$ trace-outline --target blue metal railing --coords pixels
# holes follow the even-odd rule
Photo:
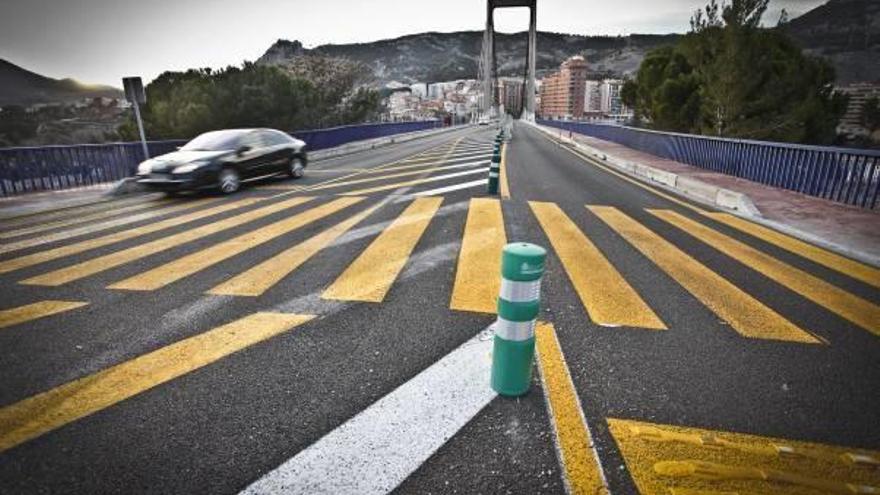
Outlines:
[[[36,191],[56,190],[87,186],[116,181],[133,175],[143,156],[140,142],[0,148],[0,197]],[[351,142],[434,128],[442,126],[441,121],[418,121],[414,122],[382,123],[344,126],[326,129],[295,131],[291,134],[307,143],[307,149],[311,151],[335,147]],[[186,143],[186,140],[148,141],[150,157],[167,153]]]
[[[783,143],[733,139],[663,132],[611,125],[566,121],[538,120],[539,124],[553,127],[609,141],[661,157],[709,170],[742,178],[767,185],[864,208],[876,209],[880,192],[880,151],[800,145]]]

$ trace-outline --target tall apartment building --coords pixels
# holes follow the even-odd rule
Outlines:
[[[625,81],[620,80],[607,79],[602,81],[591,80],[586,82],[585,87],[585,111],[589,114],[599,114],[618,117],[631,114],[630,110],[625,106],[621,98],[620,93]]]
[[[585,113],[592,114],[604,113],[605,111],[602,106],[602,81],[594,80],[588,80],[585,84]]]
[[[504,106],[505,111],[513,115],[519,115],[522,109],[523,87],[523,80],[515,78],[499,78],[497,82],[498,86],[498,95],[499,103]]]
[[[560,70],[545,77],[541,85],[539,114],[546,118],[573,118],[578,119],[584,116],[587,64],[582,56],[573,56],[561,64]]]

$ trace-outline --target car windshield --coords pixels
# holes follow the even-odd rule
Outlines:
[[[213,131],[198,136],[179,149],[183,151],[212,151],[233,150],[237,149],[242,133],[235,131]]]

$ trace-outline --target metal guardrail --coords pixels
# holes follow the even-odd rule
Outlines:
[[[742,178],[767,185],[864,208],[876,209],[880,194],[880,151],[800,145],[784,143],[731,139],[647,130],[628,127],[567,121],[537,120],[541,124],[609,141],[661,157],[709,170]]]
[[[138,164],[144,159],[139,142],[0,148],[0,198],[29,192],[75,188],[116,181],[134,175]],[[291,134],[307,143],[307,149],[312,151],[334,147],[352,142],[429,129],[442,126],[441,121],[418,121],[414,122],[382,123],[344,126],[326,129],[295,131]],[[155,156],[171,152],[188,141],[185,140],[148,141],[150,156]]]

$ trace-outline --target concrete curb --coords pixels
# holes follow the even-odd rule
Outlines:
[[[645,165],[640,163],[628,161],[605,153],[597,149],[579,142],[573,139],[558,135],[549,129],[537,124],[529,123],[537,129],[554,138],[573,145],[589,155],[630,175],[645,180],[659,184],[680,194],[706,204],[741,213],[749,217],[760,217],[761,215],[754,203],[746,194],[718,187],[690,177],[681,176],[677,174]]]
[[[532,123],[528,123],[553,139],[569,143],[582,150],[598,160],[611,165],[622,172],[638,180],[656,185],[665,190],[682,195],[701,203],[729,210],[732,214],[825,249],[875,267],[880,267],[880,256],[872,255],[826,239],[788,225],[765,218],[747,195],[733,191],[713,186],[691,178],[679,177],[672,173],[660,170],[640,164],[611,157],[596,149],[562,136],[545,127]]]

